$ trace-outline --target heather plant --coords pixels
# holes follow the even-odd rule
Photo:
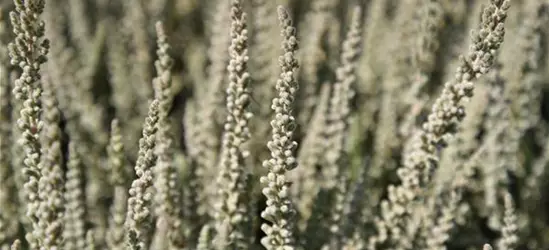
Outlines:
[[[88,249],[191,250],[252,249],[294,250],[472,249],[549,249],[549,216],[547,170],[549,163],[549,67],[549,2],[542,0],[368,0],[211,0],[99,1],[83,0],[8,0],[0,2],[0,233],[0,249]]]

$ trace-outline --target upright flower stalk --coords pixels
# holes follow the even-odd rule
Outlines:
[[[138,158],[135,167],[135,171],[137,178],[133,180],[129,193],[127,214],[125,222],[128,236],[128,243],[132,249],[147,249],[150,238],[148,234],[151,230],[152,216],[150,209],[153,198],[150,189],[153,184],[153,178],[152,167],[155,165],[157,157],[154,153],[156,143],[157,125],[159,113],[159,104],[158,100],[154,100],[149,106],[149,112],[144,124],[142,133],[142,137],[139,142],[139,147]]]
[[[286,172],[296,168],[298,164],[294,154],[298,143],[293,139],[296,122],[292,112],[298,85],[296,78],[296,72],[298,65],[296,58],[296,53],[298,46],[295,29],[292,24],[292,20],[287,10],[283,6],[278,6],[278,14],[281,28],[282,44],[282,54],[279,58],[279,64],[281,71],[279,78],[276,83],[277,96],[273,99],[271,107],[275,114],[271,122],[272,130],[272,138],[267,145],[271,153],[271,158],[263,162],[263,166],[268,169],[268,173],[260,178],[260,182],[265,186],[261,192],[267,197],[265,210],[260,215],[270,223],[262,224],[261,228],[266,235],[260,242],[268,249],[293,249],[296,245],[296,240],[294,234],[294,221],[296,213],[294,205],[289,196],[290,190],[288,178],[285,176]]]
[[[439,165],[439,152],[448,145],[449,138],[457,133],[457,129],[465,115],[464,99],[473,97],[474,81],[489,71],[494,62],[495,56],[503,41],[505,30],[504,25],[507,15],[507,11],[510,6],[510,0],[491,0],[491,4],[484,9],[482,15],[482,22],[478,30],[471,34],[472,42],[466,55],[460,57],[460,63],[456,71],[454,78],[445,84],[441,94],[435,101],[427,118],[417,136],[418,140],[413,143],[412,148],[404,157],[404,166],[396,171],[402,183],[398,186],[390,185],[388,189],[388,200],[381,201],[381,218],[376,218],[377,234],[369,239],[369,249],[373,250],[380,246],[397,244],[406,249],[411,247],[412,241],[406,235],[405,226],[411,217],[412,206],[423,194]],[[405,242],[405,238],[410,240]]]
[[[41,108],[40,101],[42,90],[40,83],[40,68],[47,60],[46,56],[49,49],[49,40],[44,38],[45,24],[40,18],[45,6],[45,0],[14,0],[15,11],[10,12],[10,18],[13,28],[15,39],[8,47],[12,65],[16,65],[22,69],[22,73],[15,83],[13,91],[15,98],[23,103],[17,123],[22,135],[20,142],[25,150],[23,174],[25,178],[26,214],[32,224],[33,231],[26,236],[32,249],[38,248],[38,233],[40,220],[38,215],[40,203],[38,189],[41,174],[38,166],[41,155],[41,144],[39,136],[43,125],[40,119]]]
[[[248,70],[248,32],[246,23],[247,17],[243,10],[241,0],[233,0],[231,6],[231,43],[229,47],[230,62],[228,66],[229,84],[226,91],[226,101],[227,113],[225,121],[219,167],[220,171],[217,180],[219,195],[215,216],[217,223],[216,228],[217,234],[215,240],[216,247],[220,249],[248,249],[252,235],[250,215],[246,203],[251,200],[246,198],[247,191],[247,177],[245,171],[245,158],[250,154],[244,145],[250,140],[249,121],[253,114],[248,109],[251,100],[250,77]]]
[[[70,142],[68,150],[69,156],[67,164],[67,168],[65,188],[65,201],[66,199],[65,207],[63,237],[63,249],[70,250],[76,250],[83,249],[86,245],[86,233],[84,215],[85,217],[85,200],[82,181],[84,177],[83,170],[83,166],[80,153],[76,142]]]
[[[157,43],[157,58],[155,65],[157,72],[157,77],[153,79],[155,94],[155,98],[159,103],[159,109],[158,130],[156,146],[156,153],[158,157],[155,168],[154,185],[156,191],[157,225],[157,231],[167,231],[168,249],[182,249],[184,246],[184,239],[181,232],[181,196],[179,183],[178,172],[174,164],[173,145],[173,140],[171,134],[171,127],[169,117],[169,110],[171,109],[172,93],[172,79],[171,70],[173,62],[169,54],[170,47],[161,21],[156,23]]]
[[[124,160],[124,148],[123,139],[120,127],[120,123],[117,119],[113,119],[111,123],[111,131],[109,143],[107,150],[108,158],[108,166],[111,176],[110,182],[114,189],[113,192],[113,202],[110,209],[110,216],[106,240],[106,243],[109,249],[116,250],[120,250],[125,249],[125,232],[124,224],[127,205],[128,194],[127,189],[127,166]]]
[[[54,86],[49,78],[43,77],[44,90],[42,100],[43,112],[42,117],[44,126],[43,127],[41,142],[43,149],[39,166],[41,173],[38,186],[40,203],[39,211],[38,215],[41,222],[41,227],[40,236],[42,239],[42,246],[48,249],[60,248],[62,245],[62,238],[63,224],[62,220],[65,200],[63,196],[65,179],[63,175],[62,165],[62,155],[61,140],[62,132],[59,126],[60,118],[60,113],[57,100],[54,94]]]
[[[346,221],[344,217],[344,207],[349,189],[348,170],[349,164],[348,157],[348,151],[346,148],[349,132],[351,113],[351,102],[355,93],[353,84],[356,82],[356,76],[355,69],[358,62],[358,56],[360,52],[361,32],[361,11],[360,7],[356,7],[353,11],[350,28],[342,45],[341,63],[336,72],[336,82],[334,86],[334,92],[330,101],[330,105],[328,116],[328,137],[330,150],[326,152],[327,182],[333,181],[331,188],[333,188],[334,202],[331,213],[330,229],[333,235],[330,243],[332,248],[341,248],[343,237],[343,227]]]

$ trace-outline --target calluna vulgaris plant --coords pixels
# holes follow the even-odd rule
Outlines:
[[[93,1],[89,0],[8,0],[0,2],[0,249],[55,249],[223,250],[227,249],[328,250],[549,249],[549,194],[548,190],[549,140],[549,2],[542,0],[312,0],[172,0]]]

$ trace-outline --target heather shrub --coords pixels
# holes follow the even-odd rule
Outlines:
[[[538,0],[314,0],[159,0],[97,1],[80,0],[7,0],[0,2],[0,200],[0,249],[148,249],[223,250],[227,249],[322,250],[549,249],[549,197],[547,177],[549,158],[549,62],[549,2]]]

